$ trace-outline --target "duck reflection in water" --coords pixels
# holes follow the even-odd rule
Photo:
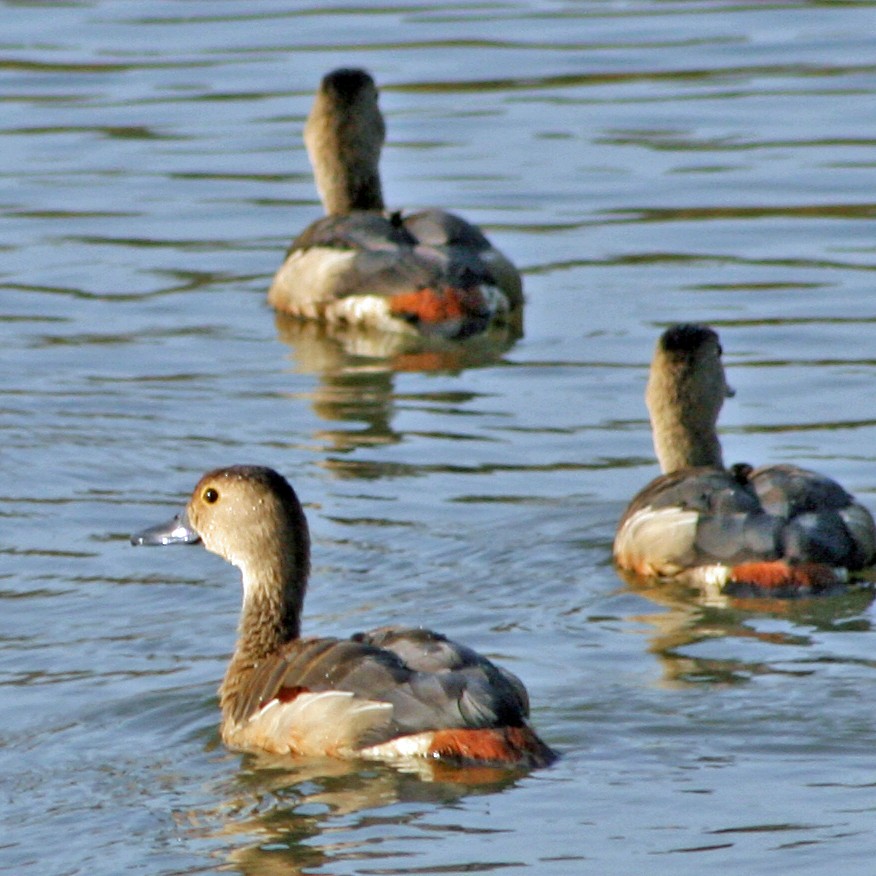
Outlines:
[[[274,318],[279,339],[290,347],[290,357],[297,372],[316,375],[318,382],[308,396],[316,414],[327,423],[340,425],[319,431],[314,438],[327,442],[331,450],[344,453],[360,448],[396,444],[404,438],[392,425],[396,405],[395,374],[408,372],[458,374],[466,370],[497,364],[514,343],[503,331],[489,332],[463,342],[439,342],[348,326],[331,327],[314,321],[303,321],[278,312]],[[343,474],[347,467],[345,461],[328,459],[325,464]],[[432,401],[427,393],[422,393],[423,402]],[[468,395],[460,389],[457,401]]]
[[[435,806],[451,805],[467,797],[496,794],[515,787],[525,773],[485,766],[463,767],[438,761],[422,763],[410,769],[379,764],[322,759],[302,761],[272,756],[247,754],[236,777],[215,789],[213,796],[224,801],[217,809],[190,810],[177,816],[180,832],[206,840],[220,838],[228,867],[248,876],[268,876],[315,872],[320,868],[331,868],[333,859],[346,860],[365,853],[371,837],[366,825],[379,819],[391,829],[412,826],[434,814]],[[345,840],[340,843],[333,833],[343,827]],[[363,838],[357,842],[357,824],[362,826]],[[388,807],[394,807],[384,815],[377,812]]]
[[[648,579],[618,570],[629,590],[656,604],[662,610],[637,614],[631,619],[653,628],[648,649],[657,659],[663,671],[662,684],[673,688],[704,684],[738,684],[764,674],[793,672],[788,665],[788,647],[806,647],[814,641],[816,633],[847,632],[868,632],[873,628],[868,613],[876,594],[871,586],[794,599],[709,593],[685,581]],[[722,639],[739,640],[738,657],[697,656],[696,648],[699,644]],[[770,660],[764,658],[763,648],[757,648],[757,659],[751,659],[749,647],[752,643],[777,647]],[[812,668],[808,660],[801,672],[810,673]],[[781,669],[774,668],[773,663],[782,663]]]

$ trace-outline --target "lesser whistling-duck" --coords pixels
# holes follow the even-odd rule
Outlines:
[[[530,727],[528,697],[521,680],[483,656],[432,631],[420,628],[384,627],[345,639],[300,637],[300,617],[310,564],[310,544],[306,518],[293,487],[273,469],[255,466],[233,466],[208,472],[198,482],[184,512],[168,523],[131,536],[135,545],[199,542],[241,569],[243,601],[236,648],[219,690],[223,741],[232,748],[282,754],[390,759],[420,757],[539,766],[549,764],[555,756]]]
[[[482,333],[499,324],[520,332],[523,300],[521,278],[513,264],[489,242],[480,229],[454,214],[435,209],[407,215],[385,211],[378,165],[386,127],[378,103],[378,91],[371,75],[360,69],[338,69],[324,76],[305,127],[304,139],[326,216],[312,224],[294,240],[271,285],[267,301],[278,310],[300,317],[438,338],[460,339]]]
[[[621,519],[613,545],[617,566],[641,577],[684,577],[695,583],[721,587],[729,585],[766,593],[790,595],[817,592],[847,580],[848,572],[860,570],[876,561],[876,528],[871,513],[831,478],[787,463],[756,468],[742,464],[725,469],[716,424],[725,397],[733,394],[726,381],[718,333],[704,325],[682,324],[667,329],[659,339],[651,365],[646,394],[656,453],[663,473],[635,496]]]

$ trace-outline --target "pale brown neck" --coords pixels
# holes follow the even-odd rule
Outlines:
[[[347,215],[354,211],[383,211],[384,205],[380,179],[378,173],[362,174],[356,168],[344,167],[328,162],[329,167],[324,167],[321,172],[316,173],[318,190],[326,215]]]
[[[244,569],[244,598],[235,650],[220,688],[220,700],[223,710],[230,708],[244,686],[248,675],[261,661],[300,635],[300,615],[306,588],[308,569],[306,560],[286,553],[272,567],[256,570]]]
[[[654,429],[654,445],[662,473],[670,473],[687,468],[705,466],[724,468],[721,446],[716,433],[706,434],[697,430],[689,424],[678,422],[673,424],[666,424]]]
[[[294,570],[288,575],[282,569],[262,574],[255,580],[251,577],[245,584],[245,597],[238,632],[237,650],[249,654],[258,659],[274,651],[282,644],[298,637],[300,633],[300,613],[307,581]]]
[[[717,413],[721,408],[711,409],[696,398],[680,398],[674,387],[652,376],[648,386],[647,401],[651,419],[654,446],[661,470],[665,474],[692,467],[708,466],[720,468],[724,466],[721,446],[716,426]]]
[[[314,172],[317,188],[326,213],[330,215],[345,215],[355,210],[382,211],[384,206],[379,170],[379,161],[385,134],[384,122],[374,98],[361,97],[350,104],[340,105],[320,93],[305,127],[305,143]]]

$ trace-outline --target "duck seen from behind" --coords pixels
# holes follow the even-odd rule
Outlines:
[[[385,211],[378,163],[385,136],[385,123],[378,105],[378,90],[371,76],[361,69],[338,69],[324,76],[305,127],[304,139],[326,216],[312,224],[294,240],[269,289],[268,302],[279,311],[336,325],[352,325],[437,338],[460,339],[483,333],[495,325],[504,325],[519,333],[522,322],[522,282],[518,271],[502,253],[492,246],[480,229],[450,212],[432,209],[406,216]]]
[[[233,466],[212,471],[201,477],[184,511],[168,523],[131,536],[135,546],[198,542],[241,569],[243,600],[236,647],[219,690],[222,740],[233,749],[297,755],[392,759],[422,757],[535,766],[548,765],[555,756],[528,725],[528,697],[521,680],[481,655],[432,631],[420,628],[385,627],[343,639],[300,636],[300,618],[310,565],[310,544],[306,518],[293,487],[273,469],[255,466]]]
[[[635,496],[622,517],[614,541],[614,558],[619,567],[641,577],[684,577],[696,584],[780,595],[814,594],[846,581],[849,571],[857,571],[876,562],[876,529],[872,515],[836,482],[820,474],[785,463],[756,468],[743,464],[725,468],[716,426],[724,398],[733,394],[726,381],[718,333],[704,325],[682,324],[671,327],[659,338],[651,365],[646,394],[656,453],[663,473]]]

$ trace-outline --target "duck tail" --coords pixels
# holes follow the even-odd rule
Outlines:
[[[529,726],[490,728],[460,728],[439,730],[435,732],[428,749],[429,756],[472,762],[482,762],[516,764],[532,767],[545,767],[556,761],[557,755],[536,734]]]
[[[798,595],[802,596],[820,593],[845,585],[849,579],[847,569],[816,563],[805,563],[793,564],[783,561],[746,562],[735,566],[730,570],[729,581],[726,589],[732,591],[740,587],[747,587],[770,596],[785,595]]]

